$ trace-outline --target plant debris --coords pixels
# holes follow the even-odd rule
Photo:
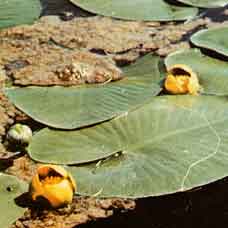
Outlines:
[[[102,83],[108,80],[116,80],[122,78],[122,74],[120,69],[116,67],[114,62],[110,58],[101,56],[85,51],[73,51],[67,50],[51,45],[45,44],[41,45],[33,44],[28,50],[24,45],[24,43],[15,47],[11,42],[3,42],[1,62],[5,65],[6,72],[9,77],[13,79],[15,85],[76,85],[86,83]],[[7,56],[6,52],[11,52]]]
[[[0,137],[4,135],[6,132],[6,128],[14,122],[14,119],[19,112],[16,109],[8,100],[0,90]]]
[[[116,198],[112,199],[97,199],[88,197],[75,197],[72,204],[68,205],[68,207],[50,211],[50,210],[29,209],[22,218],[19,219],[15,224],[10,227],[13,228],[41,228],[45,227],[50,228],[72,228],[81,224],[87,223],[92,220],[95,220],[112,216],[114,212],[119,211],[119,212],[133,210],[135,207],[135,203],[133,200],[119,199]]]
[[[52,48],[48,49],[44,48],[44,50],[40,49],[40,55],[35,58],[33,56],[31,61],[27,59],[30,63],[30,64],[22,68],[17,70],[11,71],[13,79],[15,84],[20,85],[77,85],[87,83],[103,83],[109,81],[117,80],[123,77],[121,70],[116,67],[112,61],[105,58],[92,53],[80,51],[69,51],[61,50],[58,48]]]
[[[194,20],[184,24],[176,23],[169,23],[163,24],[156,22],[135,22],[123,21],[97,16],[95,17],[81,17],[68,21],[52,20],[47,17],[42,18],[33,25],[24,25],[11,28],[0,31],[0,63],[5,69],[8,77],[12,78],[15,85],[76,85],[86,83],[103,83],[107,81],[115,80],[119,79],[123,76],[120,71],[111,60],[112,58],[118,65],[124,65],[136,60],[141,55],[153,51],[161,56],[165,56],[170,53],[181,48],[189,48],[189,43],[185,40],[193,30],[197,30],[203,27],[212,26],[217,26],[217,23],[213,23],[207,18]]]

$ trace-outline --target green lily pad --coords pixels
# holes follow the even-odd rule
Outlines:
[[[38,18],[41,12],[41,5],[39,0],[1,0],[0,5],[0,29],[12,26],[23,24],[27,24],[31,23]]]
[[[199,81],[203,89],[203,94],[220,95],[228,95],[228,62],[227,62],[212,58],[202,54],[199,49],[191,49],[187,50],[183,50],[171,54],[165,59],[165,63],[167,67],[169,67],[175,64],[183,64],[187,65],[192,68],[193,71],[198,75]]]
[[[16,177],[0,173],[0,202],[1,200],[0,207],[0,212],[1,210],[0,217],[0,227],[3,228],[9,228],[11,224],[24,214],[25,210],[25,208],[19,207],[15,202],[15,198],[19,197],[19,196],[27,191],[27,186],[28,185],[23,182],[18,180]]]
[[[191,42],[196,45],[200,47],[206,48],[214,51],[223,55],[228,56],[228,44],[227,40],[228,34],[228,27],[219,27],[221,28],[216,28],[204,30],[202,30],[194,34],[191,38]]]
[[[226,6],[228,3],[228,1],[226,0],[176,0],[182,3],[184,3],[192,6],[206,8],[217,8]]]
[[[122,80],[104,85],[98,85],[75,87],[66,88],[62,87],[36,87],[14,88],[7,89],[5,92],[10,100],[21,110],[35,120],[51,127],[63,129],[73,129],[95,124],[115,117],[123,114],[143,104],[161,91],[161,87],[158,83],[160,79],[159,64],[159,58],[148,55],[143,58],[134,64],[124,68],[123,70],[127,77]]]
[[[185,20],[194,17],[198,12],[197,8],[185,7],[179,7],[171,5],[162,0],[139,0],[135,1],[129,0],[124,1],[120,0],[92,0],[94,1],[88,0],[70,0],[71,2],[87,11],[101,15],[130,20],[156,21],[164,21],[181,20]]]
[[[104,145],[106,152],[109,153],[119,150],[120,152],[102,161],[68,168],[78,182],[78,193],[84,195],[96,195],[102,197],[117,197],[136,198],[168,194],[187,190],[210,183],[227,176],[228,172],[227,166],[228,162],[227,150],[228,142],[228,98],[217,96],[166,96],[156,97],[148,104],[132,112],[125,116],[87,129],[87,135],[92,134],[92,138],[96,136],[96,144],[92,143],[90,149],[89,147],[91,140],[88,136],[86,149],[85,153],[97,147],[98,148]],[[106,139],[111,139],[113,142],[109,145]]]

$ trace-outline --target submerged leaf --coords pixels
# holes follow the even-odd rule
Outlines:
[[[166,96],[156,97],[148,104],[128,114],[128,115],[87,129],[86,135],[90,136],[84,142],[85,153],[101,148],[103,144],[107,153],[122,151],[113,156],[101,161],[77,167],[69,167],[70,171],[77,180],[78,186],[78,193],[85,195],[92,195],[99,192],[101,197],[130,197],[134,198],[167,194],[190,189],[207,184],[227,176],[228,172],[227,166],[228,162],[227,149],[228,143],[227,139],[228,135],[228,101],[227,97],[212,96],[190,96],[184,95],[180,96]],[[96,143],[91,143],[91,139],[96,138]],[[54,134],[57,133],[53,131],[48,134]],[[79,142],[79,147],[84,147]],[[107,139],[113,142],[109,144]]]
[[[132,1],[114,0],[116,1],[110,0],[69,0],[74,4],[90,12],[106,16],[108,16],[130,20],[138,20],[149,21],[153,20],[160,21],[185,20],[193,17],[197,14],[198,10],[196,8],[186,7],[179,7],[171,5],[162,0],[148,0]]]
[[[20,181],[15,177],[10,175],[0,174],[0,212],[1,210],[0,217],[0,227],[3,228],[9,228],[10,224],[11,224],[17,220],[18,218],[22,216],[25,211],[25,208],[20,207],[16,205],[15,200],[19,196],[27,191],[27,186],[24,182]]]
[[[217,52],[223,55],[228,56],[228,44],[227,40],[228,34],[228,27],[218,27],[220,28],[215,28],[204,30],[202,30],[194,34],[191,38],[191,42],[196,45],[200,47],[206,48]]]
[[[4,28],[17,25],[31,23],[38,18],[41,12],[41,5],[39,0],[1,0],[0,3],[0,28]]]
[[[228,62],[223,61],[206,56],[202,54],[199,50],[195,49],[191,49],[187,50],[184,50],[172,53],[165,59],[165,63],[168,68],[176,64],[183,64],[188,66],[197,74],[203,93],[207,94],[220,95],[228,95]]]
[[[101,122],[125,113],[141,105],[159,93],[161,89],[158,83],[160,79],[160,73],[158,68],[159,58],[148,55],[141,59],[136,63],[124,68],[123,72],[128,77],[122,80],[104,85],[96,85],[66,88],[62,87],[36,87],[14,88],[8,89],[5,91],[10,100],[21,110],[37,121],[52,127],[64,129],[73,129],[82,127]]]
[[[227,5],[228,4],[228,0],[176,0],[182,3],[184,3],[192,6],[206,8],[214,8],[223,7]]]

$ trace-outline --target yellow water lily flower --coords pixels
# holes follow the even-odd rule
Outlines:
[[[183,64],[177,64],[168,68],[167,71],[168,71],[167,76],[165,80],[164,87],[167,92],[171,94],[188,94],[197,95],[200,91],[201,87],[196,73],[188,66]]]
[[[40,166],[39,166],[36,173],[33,177],[30,186],[30,191],[31,197],[33,201],[36,201],[38,197],[42,197],[46,199],[54,209],[55,208],[61,207],[68,204],[72,202],[73,197],[74,193],[76,190],[76,184],[73,178],[63,167],[55,165],[42,165]]]

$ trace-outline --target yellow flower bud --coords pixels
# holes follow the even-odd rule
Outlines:
[[[30,186],[30,192],[32,200],[36,202],[37,198],[42,197],[46,199],[54,209],[55,208],[61,207],[68,204],[72,202],[73,197],[74,193],[76,190],[76,184],[72,176],[62,167],[55,165],[42,165],[38,167],[37,172],[33,177]]]
[[[166,91],[171,94],[188,94],[197,95],[200,91],[201,88],[199,82],[198,78],[196,74],[189,66],[181,64],[177,64],[172,66],[168,69],[168,71],[167,76],[165,80],[164,86]]]

